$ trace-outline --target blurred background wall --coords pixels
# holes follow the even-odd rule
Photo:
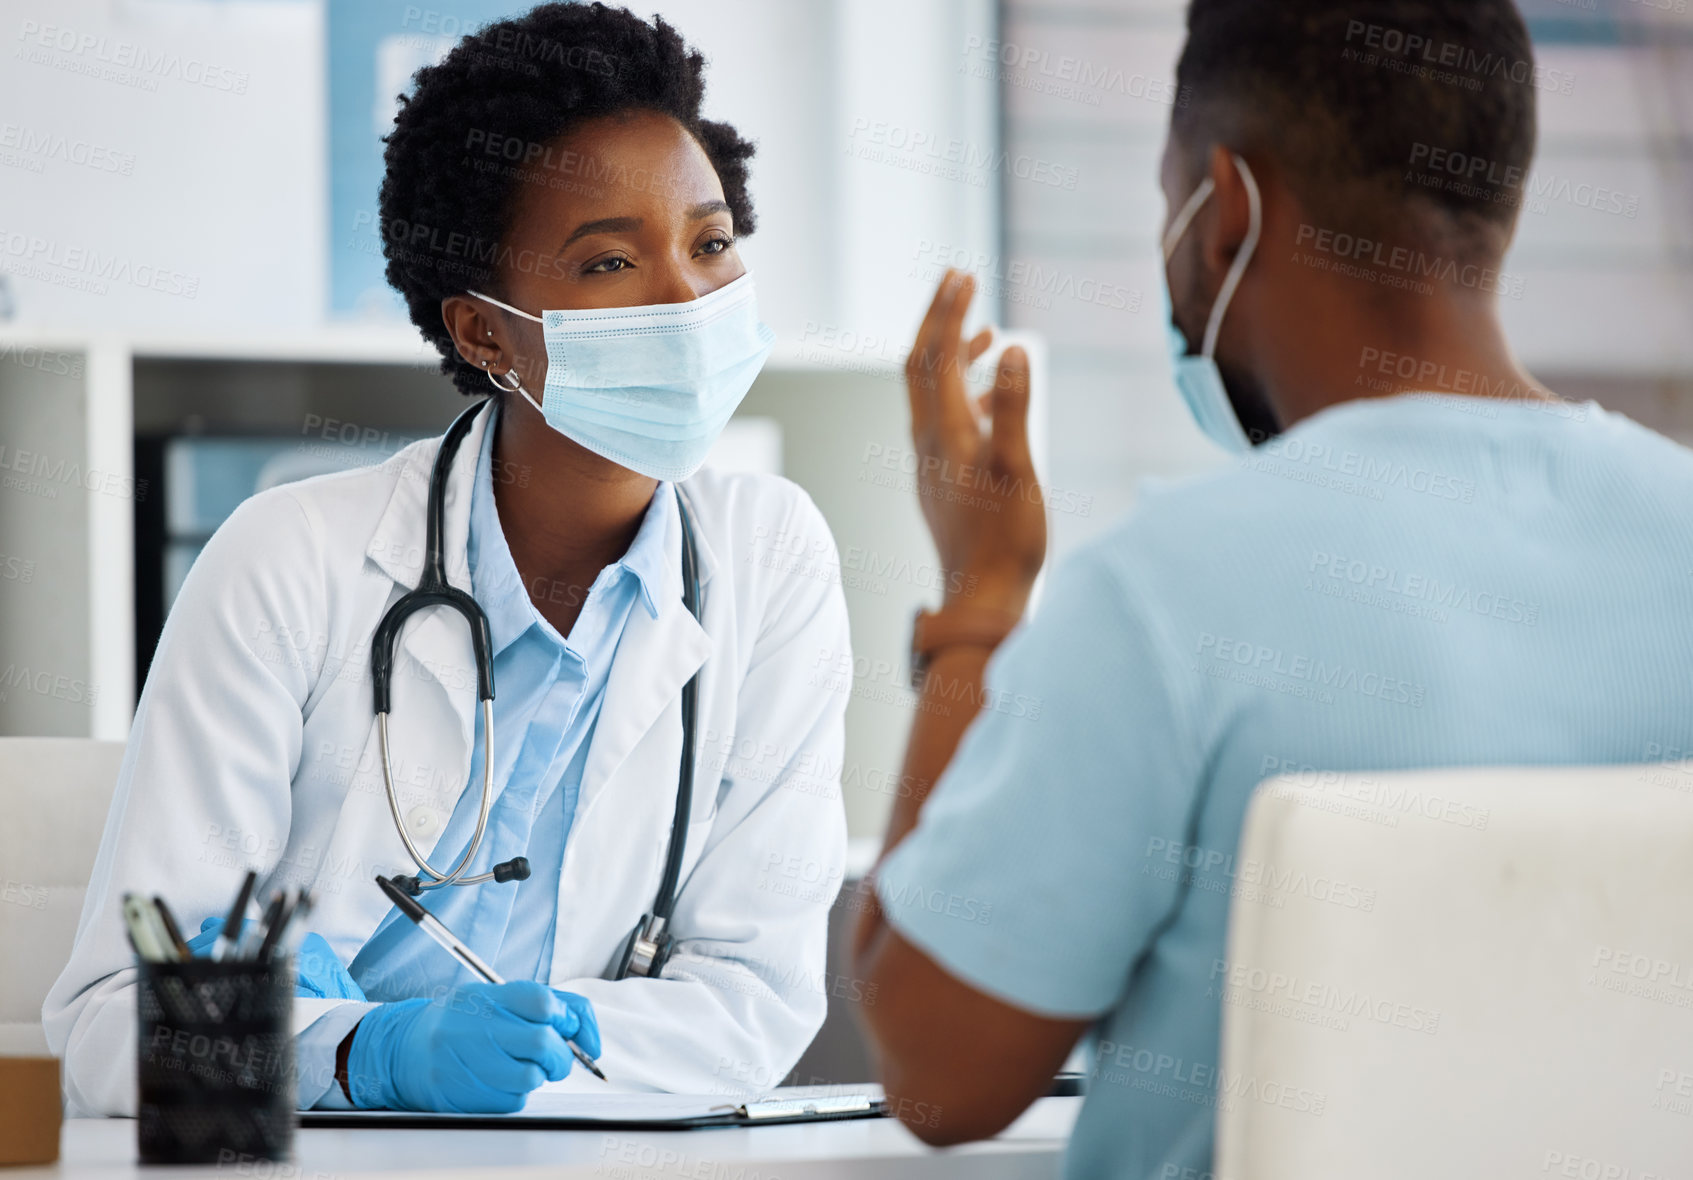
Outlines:
[[[409,73],[483,20],[525,6],[496,0],[409,4],[372,0],[0,0],[0,412],[0,733],[124,734],[169,587],[254,466],[351,463],[442,428],[459,403],[383,292],[373,212],[382,128]],[[892,800],[912,698],[900,685],[909,612],[937,597],[932,555],[908,490],[900,362],[933,284],[947,264],[974,269],[984,286],[980,315],[1027,334],[1042,361],[1039,449],[1052,494],[1054,553],[1060,556],[1129,507],[1142,477],[1195,471],[1220,460],[1187,421],[1166,374],[1161,313],[1157,163],[1172,102],[1184,5],[1168,0],[648,0],[711,58],[707,109],[759,142],[753,180],[761,227],[743,246],[782,346],[743,410],[748,430],[731,461],[776,467],[808,488],[829,515],[841,544],[845,586],[860,656],[844,776],[854,834],[873,836]],[[1530,1],[1541,63],[1569,85],[1541,93],[1541,151],[1508,269],[1521,283],[1505,304],[1506,325],[1529,367],[1561,394],[1594,399],[1693,441],[1693,160],[1693,23],[1682,0]]]
[[[1186,6],[1174,0],[1020,0],[1002,7],[1001,79],[1007,146],[1011,151],[1040,149],[1079,173],[1075,192],[1009,185],[1005,203],[1006,321],[1044,333],[1050,345],[1053,479],[1096,495],[1092,514],[1056,516],[1058,547],[1075,543],[1132,504],[1136,482],[1148,474],[1180,474],[1217,460],[1169,387],[1161,313],[1161,260],[1157,237],[1165,211],[1158,175]],[[1525,185],[1518,237],[1504,269],[1520,282],[1502,303],[1508,335],[1530,370],[1564,397],[1595,400],[1693,443],[1693,36],[1693,21],[1683,0],[1518,0],[1531,26],[1546,88],[1539,90],[1540,135],[1537,162]],[[1113,286],[1138,294],[1138,313],[1085,296]]]

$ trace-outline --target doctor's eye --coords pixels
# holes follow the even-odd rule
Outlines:
[[[699,253],[709,255],[717,255],[725,253],[735,245],[734,238],[726,234],[719,234],[709,238],[702,242],[699,248]]]
[[[611,255],[596,260],[584,266],[580,272],[584,274],[602,274],[617,273],[630,267],[633,262],[625,255]]]

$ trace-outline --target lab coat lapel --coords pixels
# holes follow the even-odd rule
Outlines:
[[[553,963],[554,979],[604,974],[608,960],[640,915],[651,906],[669,839],[682,743],[680,698],[683,687],[713,651],[713,641],[682,601],[679,521],[674,516],[666,548],[671,555],[655,618],[639,605],[632,610],[613,662],[584,770],[576,812],[561,871]],[[707,588],[713,561],[699,543],[701,585]],[[699,725],[708,716],[702,677]],[[702,806],[696,787],[695,812]]]
[[[613,965],[610,960],[638,917],[652,905],[672,824],[682,741],[680,692],[710,651],[712,642],[678,599],[655,619],[637,605],[620,642],[585,767],[575,816],[561,869],[552,966],[554,980],[603,975]]]
[[[609,675],[593,739],[584,770],[580,807],[585,810],[667,709],[676,703],[685,684],[702,665],[713,647],[708,636],[680,599],[679,578],[677,596],[662,598],[656,619],[639,606],[631,611]]]
[[[474,738],[476,668],[469,627],[460,613],[444,607],[413,614],[403,628],[394,660],[395,699],[390,718],[390,739],[406,714],[400,701],[408,682],[433,684],[448,700],[466,751]],[[366,556],[393,579],[398,587],[390,602],[418,585],[426,555],[428,486],[440,440],[434,440],[409,455],[384,513],[367,548]],[[444,498],[444,543],[448,583],[467,592],[471,589],[467,558],[470,508],[477,460],[485,433],[494,418],[492,406],[477,415],[455,455]]]

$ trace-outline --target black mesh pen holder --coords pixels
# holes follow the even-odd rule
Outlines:
[[[268,963],[196,959],[185,962],[140,962],[138,996],[138,1145],[141,1162],[180,1164],[289,1159],[292,1151],[296,1098],[291,1017],[295,985],[291,962],[285,960]]]

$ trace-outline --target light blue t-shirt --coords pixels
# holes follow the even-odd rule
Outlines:
[[[893,926],[957,977],[1026,1010],[1069,1019],[1095,1018],[1089,1089],[1066,1160],[1068,1178],[1195,1176],[1209,1172],[1218,1104],[1272,1099],[1218,1077],[1220,984],[1229,901],[1257,888],[1234,864],[1246,804],[1256,783],[1281,772],[1388,770],[1482,764],[1600,764],[1650,761],[1693,746],[1693,453],[1597,406],[1416,395],[1332,407],[1221,472],[1153,489],[1127,519],[1056,569],[1041,607],[991,661],[983,707],[911,835],[880,870],[878,894]],[[1288,874],[1284,904],[1366,906],[1365,893]],[[1289,1083],[1272,1098],[1319,1111],[1324,1097]]]

